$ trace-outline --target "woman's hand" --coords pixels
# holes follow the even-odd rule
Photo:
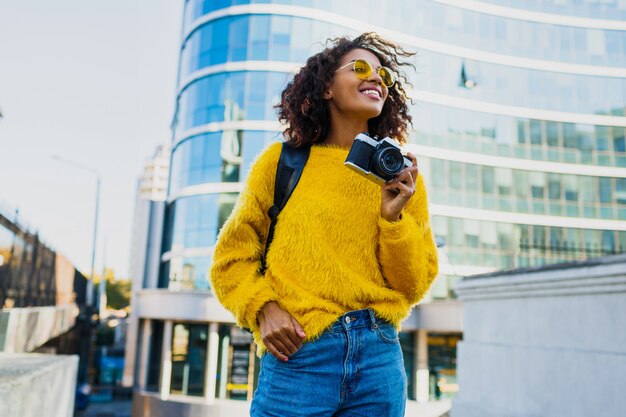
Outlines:
[[[407,155],[412,162],[414,166],[406,168],[399,172],[397,176],[382,186],[381,216],[388,221],[395,221],[399,220],[401,211],[415,192],[415,183],[418,175],[417,160],[413,154],[409,153]]]
[[[261,331],[261,338],[270,353],[280,360],[287,361],[289,356],[297,352],[302,345],[305,334],[299,323],[289,313],[284,310],[274,301],[270,301],[262,307],[257,316]]]

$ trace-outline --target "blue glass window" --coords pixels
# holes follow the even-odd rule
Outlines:
[[[248,37],[249,19],[247,16],[239,19],[234,19],[226,30],[228,30],[228,61],[242,61],[247,59],[248,43]],[[222,35],[225,39],[227,37]]]
[[[482,185],[483,193],[487,193],[489,194],[494,193],[495,187],[495,172],[493,167],[485,166],[481,167],[482,171]]]
[[[363,0],[358,8],[351,7],[351,3],[326,0],[255,0],[250,3],[290,4],[324,10],[370,23],[393,22],[395,29],[407,34],[466,47],[488,51],[505,54],[554,61],[571,62],[581,64],[615,66],[626,66],[626,32],[613,30],[591,30],[573,26],[548,24],[492,15],[459,9],[435,2],[404,2],[383,8],[378,0]],[[185,27],[189,29],[195,20],[213,11],[240,4],[248,4],[249,0],[194,0],[187,3],[185,15]],[[588,6],[583,16],[588,17],[598,14],[605,14],[608,19],[619,19],[619,14],[626,15],[626,11],[614,5],[599,5],[597,1]],[[336,29],[326,33],[349,32],[348,28]],[[273,34],[269,28],[264,33]],[[287,40],[276,39],[280,43]],[[519,1],[513,7],[519,7]],[[317,33],[311,30],[310,35]],[[309,38],[315,41],[319,38]]]
[[[617,116],[626,116],[626,79],[617,77],[608,77],[568,74],[507,66],[465,59],[425,50],[416,62],[421,70],[417,75],[409,70],[409,80],[421,90],[453,96],[459,96],[492,103],[548,110],[593,114],[611,114]],[[476,81],[479,87],[468,91],[459,86],[460,67],[465,66],[465,76]],[[600,90],[603,94],[591,94]],[[501,80],[515,80],[510,82],[505,82]]]
[[[593,164],[603,160],[602,165],[626,167],[624,128],[523,119],[509,116],[503,116],[427,103],[419,103],[410,109],[417,132],[408,138],[413,143],[449,149],[456,149],[468,152],[526,159],[545,160],[555,162]],[[529,144],[525,139],[527,134],[531,139]]]
[[[210,247],[214,245],[218,231],[218,202],[219,194],[209,194],[182,198],[172,203],[168,211],[170,217],[165,224],[172,229],[164,231],[171,236],[171,246],[163,248],[165,252],[172,250],[180,251],[186,248],[205,247]]]
[[[323,48],[319,40],[329,38],[337,29],[331,24],[306,18],[271,15],[236,15],[215,19],[201,25],[192,32],[185,41],[181,53],[179,78],[183,80],[194,72],[207,67],[228,62],[253,61],[275,61],[304,63],[309,56]],[[343,33],[353,35],[353,31],[347,30]]]
[[[507,6],[523,10],[532,10],[564,15],[579,16],[587,18],[620,19],[626,19],[626,5],[618,1],[612,0],[605,1],[591,0],[555,1],[529,1],[521,2],[518,0],[489,0],[486,2],[495,4]]]
[[[612,202],[611,178],[600,177],[598,180],[599,184],[599,192],[600,202],[604,203],[608,203]]]
[[[270,60],[279,61],[289,61],[290,57],[290,33],[292,18],[284,16],[271,16],[271,29],[270,40],[271,44],[269,58]]]
[[[170,188],[169,195],[174,196],[185,187],[204,183],[233,182],[243,181],[246,177],[251,164],[261,151],[271,143],[281,139],[282,134],[278,132],[266,131],[245,131],[241,130],[210,133],[194,136],[184,140],[175,147],[172,158]]]
[[[622,204],[626,205],[626,178],[617,178],[616,181],[616,192],[615,190],[616,201],[618,204]],[[625,218],[620,219],[622,220],[626,220]]]
[[[175,194],[184,186],[210,182],[220,182],[223,180],[222,175],[222,160],[221,156],[222,136],[222,132],[217,133],[210,133],[192,137],[179,144],[174,150],[172,156],[171,176],[170,185],[170,194]]]
[[[206,369],[206,362],[208,343],[208,324],[174,323],[173,328],[172,337],[170,341],[172,354],[171,361],[171,372],[170,393],[177,394],[196,396],[204,396]],[[191,267],[196,265],[189,264]]]
[[[206,290],[210,289],[210,268],[212,261],[212,257],[185,257],[173,256],[169,262],[169,266],[167,280],[167,287],[171,290]]]
[[[225,73],[208,76],[198,80],[188,86],[180,95],[177,124],[182,124],[176,127],[177,131],[183,130],[209,123],[236,120],[276,120],[276,113],[273,107],[278,101],[282,90],[290,77],[290,74],[275,72],[261,72],[251,71]]]
[[[270,27],[270,16],[256,16],[250,20],[250,28],[249,32],[250,40],[250,49],[249,60],[267,60],[268,56]]]
[[[429,167],[426,177],[430,200],[435,204],[470,207],[480,209],[494,210],[499,209],[506,212],[530,213],[544,215],[566,215],[576,217],[597,218],[599,209],[605,219],[620,219],[620,201],[626,203],[626,180],[618,183],[618,179],[552,173],[492,167],[423,157],[425,166]],[[552,201],[543,201],[547,198]]]
[[[615,240],[614,231],[608,230],[603,230],[602,233],[602,249],[604,253],[606,253],[610,254],[615,252],[616,244],[615,245]]]
[[[615,127],[614,129],[613,127],[614,143],[614,150],[617,152],[626,152],[626,146],[625,133],[626,129],[622,128]]]
[[[561,200],[561,186],[560,175],[552,174],[548,174],[548,195],[550,199],[557,200]]]
[[[178,199],[169,205],[167,209],[164,236],[164,244],[163,253],[173,251],[177,253],[190,248],[209,248],[214,245],[219,230],[229,215],[236,201],[238,194],[234,193],[216,194],[197,195]]]
[[[277,132],[253,131],[244,132],[242,148],[242,167],[241,176],[242,180],[247,178],[250,168],[252,164],[261,151],[273,142],[280,140],[283,135]]]
[[[250,0],[191,0],[187,2],[185,16],[185,26],[188,27],[198,18],[213,11],[236,5],[244,4],[248,4]]]

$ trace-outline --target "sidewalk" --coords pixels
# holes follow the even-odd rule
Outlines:
[[[107,403],[91,403],[86,410],[79,411],[75,413],[75,417],[131,417],[131,408],[132,402],[129,400],[122,401],[115,401]],[[443,400],[441,401],[419,404],[414,401],[408,401],[406,409],[405,417],[447,417],[451,407],[451,400]]]
[[[74,417],[131,417],[132,400],[120,400],[105,403],[91,402],[86,409],[75,412]]]

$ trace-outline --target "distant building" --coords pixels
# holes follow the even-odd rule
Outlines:
[[[462,335],[462,320],[453,285],[463,276],[622,252],[626,245],[626,51],[626,10],[623,2],[540,2],[423,0],[394,2],[305,0],[260,2],[188,0],[185,4],[169,185],[162,236],[154,235],[154,244],[161,245],[158,279],[137,292],[133,307],[141,322],[137,357],[136,406],[177,412],[184,407],[210,407],[193,401],[195,396],[210,404],[221,398],[250,399],[259,363],[251,353],[245,366],[233,366],[232,356],[251,347],[210,292],[208,272],[217,233],[231,211],[254,157],[268,144],[281,138],[274,107],[286,82],[311,54],[320,50],[327,38],[373,30],[419,53],[413,59],[417,73],[410,73],[414,129],[406,149],[415,153],[428,188],[433,229],[442,246],[440,274],[429,296],[404,323],[401,337],[407,370],[409,397],[419,401],[450,396],[456,392],[456,345]]]
[[[129,272],[129,277],[133,280],[133,284],[138,288],[144,287],[144,282],[146,271],[146,265],[147,247],[155,241],[155,236],[147,236],[151,231],[151,223],[162,223],[153,219],[156,208],[162,205],[166,201],[171,151],[168,145],[159,145],[155,151],[153,157],[146,161],[143,171],[137,182],[136,191],[135,208],[131,241],[131,250]]]
[[[168,145],[160,145],[156,149],[152,158],[146,161],[142,174],[137,181],[136,192],[135,208],[131,241],[131,250],[129,266],[129,274],[132,284],[131,307],[135,298],[135,292],[139,289],[155,287],[157,278],[160,252],[160,237],[162,233],[163,215],[167,190],[171,152]],[[127,323],[124,377],[122,381],[124,386],[132,386],[134,379],[135,362],[137,343],[138,320],[135,312],[131,311]]]

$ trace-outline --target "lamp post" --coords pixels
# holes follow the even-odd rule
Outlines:
[[[99,207],[100,191],[100,173],[94,169],[56,155],[52,155],[53,159],[92,173],[96,175],[96,191],[95,214],[92,245],[91,270],[91,276],[87,283],[86,305],[90,308],[93,306],[93,282],[95,278],[95,263],[98,222]]]

